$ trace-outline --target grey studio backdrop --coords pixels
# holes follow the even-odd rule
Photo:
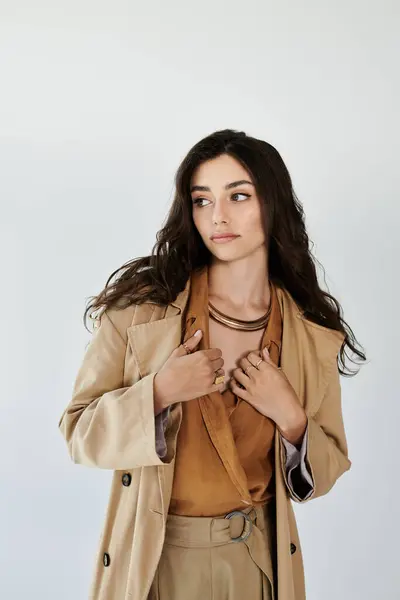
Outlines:
[[[400,534],[396,508],[398,495],[399,343],[399,74],[399,4],[390,1],[284,2],[257,1],[145,2],[70,0],[66,2],[0,1],[0,200],[2,375],[0,434],[0,597],[5,600],[86,600],[92,576],[95,554],[105,514],[112,473],[73,464],[56,425],[71,395],[73,381],[90,337],[81,322],[86,299],[100,290],[113,270],[131,258],[149,253],[172,198],[174,170],[190,146],[209,133],[229,126],[274,143],[285,160],[304,208],[314,252],[326,270],[326,285],[344,306],[344,315],[367,352],[369,363],[352,379],[341,378],[344,417],[352,467],[327,496],[295,508],[304,554],[308,600],[397,600],[400,596],[398,559]]]

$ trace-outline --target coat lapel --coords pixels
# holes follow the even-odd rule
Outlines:
[[[176,299],[165,307],[154,303],[147,303],[137,306],[132,324],[127,330],[128,338],[142,378],[154,371],[158,371],[168,358],[171,353],[181,342],[181,314],[187,302],[190,284],[190,277],[184,289],[179,293]]]

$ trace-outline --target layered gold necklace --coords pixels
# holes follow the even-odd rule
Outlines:
[[[266,314],[259,318],[254,320],[243,320],[231,317],[225,314],[212,305],[210,301],[208,303],[210,317],[216,321],[232,329],[248,331],[253,331],[265,328],[271,313],[271,308],[272,304],[270,302],[270,306]]]

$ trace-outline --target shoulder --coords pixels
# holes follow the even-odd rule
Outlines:
[[[345,334],[341,331],[336,330],[315,322],[306,317],[305,313],[302,308],[294,299],[286,288],[280,287],[277,291],[278,296],[284,321],[284,331],[290,331],[290,334],[297,340],[298,348],[309,348],[318,361],[329,365],[334,363],[345,338]]]
[[[132,326],[163,318],[166,308],[157,304],[149,302],[127,304],[127,299],[120,299],[110,307],[103,307],[91,315],[94,330],[105,325],[111,326],[116,330],[126,343],[127,341],[127,330]]]

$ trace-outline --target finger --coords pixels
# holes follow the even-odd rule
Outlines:
[[[266,346],[262,351],[262,355],[265,363],[267,363],[271,366],[278,370],[282,370],[282,367],[278,367],[275,363],[271,358],[267,348]]]
[[[233,377],[230,383],[231,385],[232,392],[245,400],[249,398],[249,394],[245,388],[241,388],[235,380]]]
[[[262,351],[262,356],[265,362],[272,364],[274,364],[270,356],[267,346],[265,346]]]
[[[244,385],[249,382],[249,376],[245,373],[244,373],[242,369],[235,369],[232,373],[233,376],[236,381]]]
[[[253,366],[255,367],[256,362],[258,362],[260,358],[258,355],[255,360],[253,364],[253,362],[248,359],[250,358],[244,357],[239,361],[239,364],[244,373],[246,374],[246,369],[248,369],[248,374],[250,371],[250,367]]]
[[[214,391],[220,390],[221,386],[223,386],[225,382],[226,381],[222,381],[222,382],[217,384],[213,383],[211,389],[210,388],[210,393]],[[215,371],[214,381],[217,376],[224,375],[225,377],[225,373],[224,369],[220,368]]]
[[[224,378],[224,382],[223,380],[220,384],[216,384],[214,385],[219,385],[224,384],[225,380],[225,370],[222,368],[218,368],[214,373],[213,380],[215,381],[216,378],[220,376],[223,376]]]
[[[224,363],[224,361],[221,356],[217,358],[211,360],[212,369],[216,372],[216,371],[222,367],[223,367]]]
[[[222,357],[222,353],[221,349],[217,348],[209,348],[203,350],[204,354],[208,357],[208,359],[212,361]]]
[[[262,358],[260,351],[254,352],[256,351],[252,351],[247,355],[247,359],[250,363],[255,365],[259,360],[261,356]]]
[[[186,348],[191,352],[197,347],[199,343],[202,338],[202,330],[199,329],[190,337],[183,343],[179,346],[178,346],[177,350],[179,355],[183,355],[188,353],[186,349]]]

